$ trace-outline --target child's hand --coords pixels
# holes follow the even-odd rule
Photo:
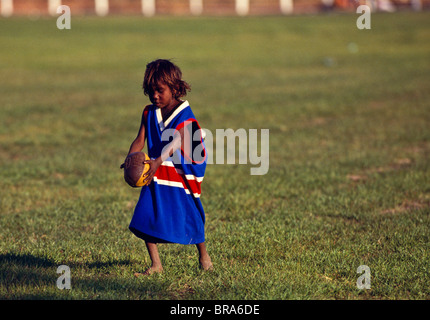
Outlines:
[[[152,160],[153,159],[147,160],[146,160],[142,163],[149,164],[150,166],[150,168],[146,174],[146,176],[142,183],[146,184],[148,182],[149,185],[151,183],[153,178],[155,174],[162,162],[162,160],[160,156],[159,158]]]

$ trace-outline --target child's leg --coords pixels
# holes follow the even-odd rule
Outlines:
[[[211,261],[211,259],[206,249],[205,243],[204,242],[196,245],[199,253],[199,258],[200,266],[205,270],[209,270],[213,269],[213,265]]]
[[[144,275],[149,275],[155,273],[164,271],[163,270],[163,269],[159,255],[157,245],[158,244],[149,242],[146,241],[145,243],[151,259],[152,263],[151,267],[146,270],[143,274],[139,273],[135,273],[135,276]]]
[[[157,244],[156,243],[146,242],[145,241],[152,263],[152,264],[150,268],[154,272],[161,272],[163,268],[162,267],[161,261],[159,256]]]

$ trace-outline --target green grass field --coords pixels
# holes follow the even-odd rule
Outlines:
[[[72,30],[57,30],[55,17],[36,20],[24,18],[0,19],[0,299],[414,299],[429,299],[430,150],[430,13],[372,14],[372,30],[357,30],[355,14],[283,17],[207,18],[72,17]],[[119,168],[138,129],[142,108],[148,101],[140,88],[146,63],[157,58],[173,58],[193,87],[187,98],[202,127],[209,129],[270,129],[270,171],[264,176],[250,176],[251,165],[208,165],[201,198],[207,214],[206,233],[208,250],[216,267],[213,273],[199,270],[196,247],[171,244],[159,245],[165,273],[136,279],[132,274],[143,271],[151,264],[144,243],[127,230],[140,191],[126,186]],[[70,266],[72,289],[59,290],[56,286],[58,265]],[[371,272],[371,289],[357,289],[359,265],[367,265]]]

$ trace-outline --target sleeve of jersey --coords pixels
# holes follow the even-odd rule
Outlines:
[[[143,111],[143,119],[146,126],[148,116],[149,108],[152,106],[150,105],[146,105]]]

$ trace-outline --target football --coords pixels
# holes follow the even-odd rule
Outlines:
[[[146,183],[143,182],[146,174],[150,167],[150,165],[142,162],[150,159],[148,155],[142,152],[136,152],[129,154],[126,158],[124,164],[120,167],[124,167],[124,178],[127,183],[132,187],[141,187],[149,183],[149,181]]]

